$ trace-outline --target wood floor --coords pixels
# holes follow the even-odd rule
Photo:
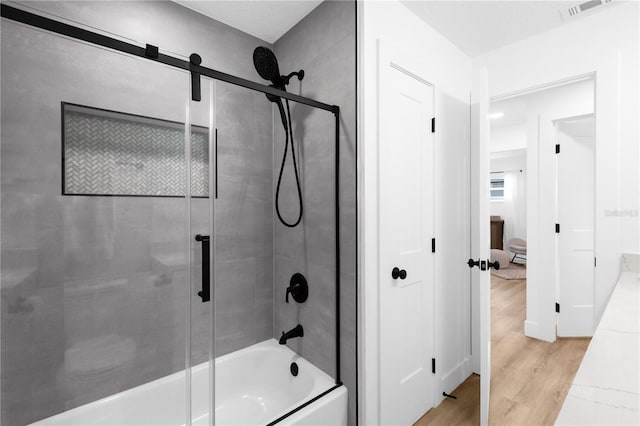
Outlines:
[[[495,425],[552,425],[557,416],[589,343],[590,339],[558,339],[552,344],[524,336],[523,326],[526,312],[526,280],[506,280],[492,276],[491,283],[492,350],[492,373],[489,423]],[[419,426],[434,425],[478,425],[480,420],[479,406],[480,378],[473,374],[451,394],[458,396],[457,400],[447,399],[423,416],[415,425]]]

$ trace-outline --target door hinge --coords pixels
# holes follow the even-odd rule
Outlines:
[[[435,374],[436,372],[436,359],[434,358],[432,358],[432,373]]]
[[[436,251],[436,239],[434,238],[432,238],[431,245],[431,249],[432,253],[435,253]]]
[[[560,224],[556,223],[555,226],[555,233],[560,233]]]
[[[436,120],[434,116],[431,121],[431,129],[432,133],[435,133],[435,120]]]
[[[556,144],[555,147],[555,153],[558,154],[560,153],[560,144]]]
[[[559,303],[555,303],[555,311],[556,313],[560,313],[560,305]]]

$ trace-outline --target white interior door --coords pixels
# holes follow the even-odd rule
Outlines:
[[[472,239],[471,256],[473,260],[480,261],[480,265],[472,268],[472,298],[474,302],[472,317],[474,326],[472,332],[474,337],[472,342],[473,346],[472,351],[474,370],[480,374],[481,387],[480,402],[481,425],[487,425],[489,413],[491,352],[490,297],[490,275],[487,264],[490,257],[489,178],[489,110],[488,79],[487,70],[483,67],[475,77],[472,93],[472,134],[471,155],[472,161],[471,180],[471,225]]]
[[[556,126],[559,151],[556,155],[557,161],[557,214],[559,227],[557,235],[557,266],[558,298],[560,310],[557,320],[557,335],[562,337],[573,336],[592,336],[594,327],[594,181],[594,149],[595,137],[593,116],[584,118],[557,121]]]
[[[431,370],[431,359],[433,355],[433,295],[434,265],[431,244],[434,224],[433,207],[433,169],[434,141],[431,125],[433,114],[433,87],[419,77],[409,72],[386,51],[380,50],[379,60],[380,82],[380,134],[379,147],[380,169],[379,199],[380,231],[380,412],[382,425],[411,425],[433,406],[433,376]]]

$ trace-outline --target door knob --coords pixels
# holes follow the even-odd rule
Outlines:
[[[479,266],[480,264],[480,260],[478,260],[474,261],[474,260],[470,258],[467,263],[469,267],[469,268],[473,268],[475,266]]]
[[[402,269],[402,270],[397,267],[394,267],[391,274],[393,279],[397,279],[399,278],[403,280],[407,277],[407,273],[406,270]]]
[[[493,263],[488,260],[488,268],[492,268],[492,266],[495,270],[499,270],[500,269],[500,265],[498,260],[494,261]]]
[[[480,270],[485,271],[488,269],[487,266],[488,261],[482,260],[478,260],[474,261],[473,259],[469,259],[467,263],[467,265],[471,268],[473,268],[475,266],[479,266]]]

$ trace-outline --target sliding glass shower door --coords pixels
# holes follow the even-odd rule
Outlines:
[[[3,19],[2,24],[1,141],[0,145],[1,223],[1,423],[9,425],[42,424],[86,425],[93,424],[169,424],[210,423],[211,390],[212,306],[197,294],[208,290],[205,245],[209,245],[211,210],[209,164],[210,113],[201,109],[209,99],[197,106],[190,105],[190,74],[147,60],[108,50]]]
[[[215,361],[214,340],[214,320],[215,292],[214,283],[215,261],[214,205],[216,194],[215,167],[215,150],[216,132],[214,108],[215,104],[215,82],[198,77],[190,90],[190,98],[187,122],[192,130],[186,139],[185,147],[190,154],[185,158],[188,179],[187,204],[188,227],[187,231],[190,254],[188,279],[190,284],[189,327],[187,346],[190,352],[190,367],[188,375],[188,397],[190,401],[190,417],[193,425],[213,425]]]

